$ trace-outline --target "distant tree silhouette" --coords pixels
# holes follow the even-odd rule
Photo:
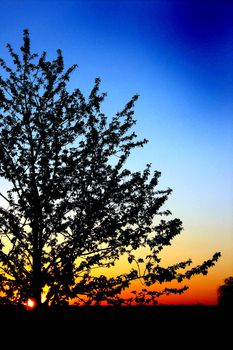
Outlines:
[[[0,207],[0,269],[1,303],[23,303],[28,298],[35,298],[37,305],[41,304],[42,290],[45,295],[45,303],[50,305],[66,303],[72,300],[82,300],[88,304],[99,303],[106,299],[109,304],[134,302],[140,303],[155,302],[161,294],[182,293],[187,287],[165,289],[160,292],[146,288],[157,283],[176,281],[181,282],[197,274],[207,274],[208,269],[218,260],[220,253],[215,253],[212,258],[195,267],[189,267],[193,261],[189,260],[169,266],[162,266],[159,255],[163,247],[170,245],[173,238],[182,231],[182,222],[178,219],[154,221],[157,216],[168,216],[171,211],[160,209],[172,191],[170,188],[163,190],[156,189],[161,172],[156,171],[151,175],[150,164],[141,172],[133,172],[126,168],[125,163],[133,149],[144,146],[147,140],[138,140],[132,128],[135,123],[133,108],[138,96],[134,95],[127,105],[110,120],[99,109],[106,95],[99,93],[100,78],[97,78],[87,100],[78,88],[70,93],[67,88],[71,73],[75,70],[76,64],[65,71],[62,53],[58,49],[56,59],[49,61],[44,51],[41,56],[31,52],[29,32],[25,30],[21,49],[22,57],[15,52],[8,43],[7,47],[14,64],[7,65],[2,58],[0,62],[3,72],[0,78],[0,174],[11,186],[7,192],[1,193],[2,200],[7,204]],[[95,272],[97,268],[112,268],[122,256],[126,256],[132,269],[112,278]],[[125,300],[121,297],[121,292],[137,279],[142,281],[145,287],[141,292],[132,292],[132,297]],[[147,248],[147,256],[138,257],[137,252],[140,247]]]
[[[218,304],[223,307],[230,308],[232,309],[233,307],[233,277],[231,276],[224,280],[224,284],[219,287],[218,290]]]

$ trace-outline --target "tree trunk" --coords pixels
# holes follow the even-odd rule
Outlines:
[[[42,236],[42,214],[39,196],[36,186],[34,186],[34,197],[33,195],[34,204],[33,223],[32,227],[33,245],[33,264],[32,269],[33,267],[32,276],[32,288],[33,298],[35,298],[37,303],[37,306],[40,306],[41,302],[42,288],[41,271],[42,267],[41,261],[42,255],[42,246],[41,242]]]
[[[33,261],[32,284],[32,288],[33,298],[36,299],[36,300],[38,307],[41,303],[41,295],[42,291],[41,284],[41,253],[37,247],[36,243],[34,244],[33,253]]]
[[[33,224],[35,225],[34,226],[32,234],[33,234],[33,261],[32,282],[32,288],[33,298],[36,299],[37,305],[38,307],[41,303],[42,286],[41,275],[41,257],[40,236],[40,232],[38,222]]]

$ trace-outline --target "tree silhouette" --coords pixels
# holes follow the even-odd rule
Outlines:
[[[218,260],[220,253],[215,253],[212,258],[195,267],[189,267],[193,261],[189,260],[170,266],[163,267],[158,256],[164,246],[170,245],[173,238],[182,231],[182,223],[179,219],[161,220],[156,223],[154,218],[171,214],[168,210],[160,210],[172,190],[156,190],[160,174],[157,170],[152,174],[148,164],[143,172],[133,172],[127,169],[125,163],[134,148],[143,147],[148,140],[138,140],[132,128],[135,123],[133,108],[138,96],[134,95],[127,105],[110,120],[99,109],[106,95],[99,93],[100,78],[96,79],[94,86],[87,100],[78,88],[70,93],[67,88],[71,73],[75,70],[76,64],[65,70],[61,51],[57,49],[57,57],[51,61],[47,60],[45,51],[40,55],[31,52],[29,32],[25,29],[20,57],[8,43],[7,47],[14,64],[10,66],[0,59],[3,74],[0,78],[0,175],[12,187],[0,195],[5,203],[0,209],[0,267],[1,303],[23,303],[29,298],[35,298],[37,305],[41,305],[41,296],[43,290],[46,305],[67,303],[73,299],[83,301],[89,304],[105,300],[109,303],[135,302],[140,303],[155,302],[160,294],[181,293],[188,287],[165,289],[159,292],[146,288],[157,283],[176,281],[181,282],[197,274],[206,274],[209,268]],[[122,256],[126,256],[132,268],[127,272],[111,277],[95,272],[97,267],[111,269]],[[138,293],[133,292],[132,297],[125,300],[121,297],[121,292],[137,279],[141,280],[145,288]],[[139,248],[147,249],[147,255],[138,257]]]
[[[233,277],[231,276],[224,280],[224,284],[219,287],[218,290],[218,304],[221,306],[231,308],[233,307]]]

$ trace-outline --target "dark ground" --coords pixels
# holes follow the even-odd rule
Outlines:
[[[28,339],[32,339],[34,345],[43,344],[45,349],[49,342],[53,343],[52,348],[71,349],[71,343],[77,344],[81,341],[87,344],[81,348],[93,348],[98,347],[111,349],[120,346],[124,349],[139,347],[161,348],[160,344],[167,349],[171,347],[188,349],[197,347],[201,349],[207,346],[221,349],[231,343],[233,327],[232,320],[232,311],[224,310],[217,306],[169,306],[142,307],[77,307],[73,306],[34,311],[28,311],[24,308],[0,306],[0,339],[9,339],[9,335],[12,336],[12,340],[21,343],[28,343]],[[65,339],[66,346],[61,346]]]

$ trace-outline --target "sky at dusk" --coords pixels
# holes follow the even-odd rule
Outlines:
[[[179,237],[175,238],[171,247],[164,249],[162,256],[167,264],[192,258],[194,263],[198,264],[209,258],[217,251],[221,251],[222,256],[216,266],[210,270],[208,276],[196,277],[188,283],[190,290],[183,295],[160,299],[165,303],[216,303],[216,290],[226,277],[233,276],[233,97],[233,2],[221,0],[217,1],[87,1],[50,1],[24,1],[0,0],[0,56],[7,59],[6,43],[10,42],[17,51],[21,45],[23,29],[29,28],[32,44],[32,49],[40,53],[47,50],[50,59],[56,57],[56,50],[61,47],[67,67],[77,62],[79,69],[71,76],[70,89],[77,87],[87,96],[92,87],[96,76],[101,78],[101,90],[109,93],[103,105],[103,111],[110,117],[122,109],[135,93],[141,95],[135,106],[135,115],[137,122],[135,129],[140,138],[147,138],[150,142],[143,148],[133,152],[128,164],[131,170],[142,170],[147,163],[152,163],[152,170],[162,171],[159,189],[173,188],[173,192],[165,206],[172,211],[173,217],[178,217],[183,221],[184,229]],[[4,183],[0,181],[0,187],[4,188]]]

